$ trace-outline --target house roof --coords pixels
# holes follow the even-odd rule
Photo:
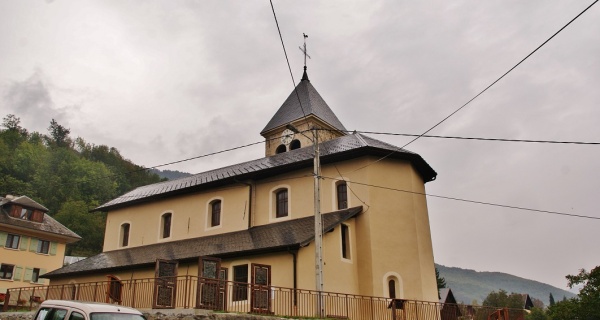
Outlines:
[[[334,128],[341,131],[345,131],[346,129],[324,100],[309,81],[305,71],[304,75],[301,81],[291,93],[282,105],[261,132],[261,135],[270,130],[289,123],[309,115],[313,115],[325,122],[329,124]]]
[[[16,203],[23,204],[19,202],[11,201],[13,199],[4,198],[0,198],[0,220],[0,225],[9,225],[14,227],[52,234],[70,238],[72,239],[66,242],[73,242],[78,241],[81,237],[63,225],[48,214],[44,214],[42,222],[36,222],[10,217],[3,206],[9,203]],[[32,206],[28,205],[26,206],[30,207]]]
[[[441,288],[439,291],[440,299],[440,303],[445,304],[443,303],[447,303],[456,304],[457,302],[450,288]]]
[[[2,206],[8,203],[13,203],[21,205],[29,208],[36,209],[40,210],[44,212],[48,212],[50,210],[28,197],[26,196],[12,197],[6,196],[8,197],[0,197],[0,206]]]
[[[229,183],[235,183],[240,180],[266,177],[291,170],[303,168],[312,166],[313,154],[313,147],[309,146],[262,158],[201,173],[191,176],[175,180],[162,182],[139,187],[94,209],[94,211],[107,211],[113,209],[168,196],[193,192],[201,189]],[[322,164],[349,159],[365,155],[385,156],[391,158],[399,158],[411,161],[425,182],[434,180],[437,174],[418,154],[409,151],[361,134],[355,133],[323,142],[319,145]]]
[[[194,260],[201,256],[227,257],[286,250],[306,245],[314,239],[314,216],[254,227],[245,230],[203,237],[161,243],[143,246],[104,252],[97,255],[74,263],[46,274],[42,277],[53,279],[72,275],[153,265],[157,259],[188,261]],[[362,206],[359,206],[322,215],[324,232],[328,232],[343,222],[358,215],[362,210]]]

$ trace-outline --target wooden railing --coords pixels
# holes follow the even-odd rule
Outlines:
[[[315,291],[271,286],[259,286],[245,283],[199,278],[192,275],[168,278],[154,278],[118,281],[114,280],[86,283],[29,287],[8,289],[3,310],[31,310],[37,308],[41,302],[51,299],[62,299],[113,303],[140,309],[163,309],[167,308],[186,309],[197,308],[239,313],[252,313],[281,316],[344,319],[384,319],[403,320],[422,319],[457,320],[462,319],[485,320],[517,320],[524,319],[524,311],[475,306],[387,298],[328,292],[319,293]]]

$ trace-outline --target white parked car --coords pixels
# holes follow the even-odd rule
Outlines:
[[[88,302],[60,300],[47,300],[41,304],[33,320],[146,320],[142,313],[136,309],[110,304]]]

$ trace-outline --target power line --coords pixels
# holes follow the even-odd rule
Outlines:
[[[591,219],[600,220],[600,217],[596,217],[583,215],[573,214],[561,212],[544,210],[501,204],[472,200],[437,195],[425,193],[414,191],[404,190],[395,188],[387,187],[365,183],[355,182],[357,181],[351,181],[350,183],[371,187],[394,191],[421,195],[438,198],[444,199],[464,202],[478,204],[521,210],[541,213],[545,213],[573,217]],[[341,179],[324,176],[320,178],[333,180],[337,181],[341,181]]]
[[[487,141],[510,142],[535,143],[560,144],[592,145],[600,145],[600,142],[593,142],[571,141],[540,140],[522,139],[491,138],[473,137],[448,136],[432,135],[421,135],[415,134],[395,133],[384,132],[364,131],[348,131],[348,130],[344,132],[350,133],[354,132],[359,133],[379,135],[402,136],[411,137],[434,138],[448,139],[469,140]],[[334,130],[328,129],[321,129],[323,130],[332,131]]]
[[[307,116],[302,106],[301,100],[298,93],[297,88],[289,60],[282,36],[281,32],[276,15],[272,0],[270,0],[270,3],[277,28],[284,54],[289,71],[293,85],[294,91],[299,103],[303,116],[304,119],[308,127],[308,121]],[[316,137],[314,132],[312,132],[313,138],[316,142]]]
[[[464,108],[473,101],[493,86],[507,75],[541,48],[552,39],[573,22],[594,5],[600,0],[596,0],[551,36],[535,49],[524,58],[480,92],[457,109],[431,127],[421,134],[417,136],[413,139],[401,147],[399,148],[402,149],[411,144],[444,122]],[[397,151],[393,151],[385,156],[377,160],[355,170],[353,171],[357,171],[365,168],[390,156]]]

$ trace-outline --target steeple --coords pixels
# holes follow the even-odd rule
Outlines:
[[[286,125],[293,125],[298,131],[307,131],[316,128],[320,128],[319,137],[319,142],[333,139],[345,135],[346,129],[313,86],[308,78],[307,71],[306,59],[311,57],[307,54],[306,43],[307,35],[303,33],[304,39],[304,43],[303,47],[299,47],[304,55],[304,69],[302,79],[260,133],[266,140],[266,156],[270,156],[276,154],[307,146],[312,145],[313,141],[305,135],[301,134],[293,134],[291,130],[286,130]]]

